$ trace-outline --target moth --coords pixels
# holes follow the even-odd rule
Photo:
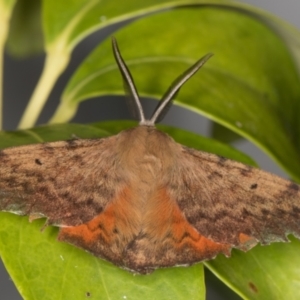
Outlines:
[[[60,227],[58,239],[74,245],[130,271],[143,274],[149,273],[157,268],[191,264],[215,258],[220,252],[229,257],[232,248],[248,250],[258,243],[268,244],[274,241],[287,241],[286,235],[291,233],[300,238],[300,194],[299,185],[252,167],[221,157],[189,148],[175,142],[171,137],[155,128],[155,124],[161,120],[171,105],[172,101],[182,85],[201,68],[211,55],[207,54],[176,79],[159,103],[150,119],[145,118],[141,103],[131,74],[122,58],[114,37],[112,41],[114,55],[122,76],[132,107],[140,122],[138,127],[125,130],[114,136],[98,139],[78,139],[11,148],[0,151],[0,209],[21,215],[29,215],[31,220],[38,218],[47,218],[46,224]]]

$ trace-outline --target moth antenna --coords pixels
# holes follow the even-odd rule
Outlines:
[[[131,111],[133,113],[134,117],[138,118],[141,124],[145,123],[145,118],[142,106],[140,100],[133,78],[120,53],[116,39],[112,36],[112,43],[113,53],[123,79],[123,83],[125,91],[128,95],[129,96],[127,100]]]
[[[183,73],[173,81],[173,82],[169,88],[163,96],[156,107],[154,112],[149,122],[149,123],[154,124],[160,122],[163,118],[171,106],[174,99],[178,93],[183,84],[195,74],[205,63],[205,62],[214,54],[210,53],[200,59]]]

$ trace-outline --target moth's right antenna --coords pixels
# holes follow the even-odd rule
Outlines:
[[[145,118],[142,106],[139,97],[137,90],[135,86],[134,81],[129,70],[124,61],[120,53],[117,43],[116,39],[112,36],[112,46],[115,59],[117,63],[123,79],[124,88],[129,97],[128,102],[129,100],[130,108],[132,109],[134,116],[138,118],[141,124],[145,123]]]
[[[154,124],[162,120],[162,119],[165,115],[169,109],[172,103],[172,102],[179,91],[182,85],[198,71],[213,54],[209,53],[203,57],[194,64],[176,79],[171,85],[158,104],[150,120],[150,124]]]

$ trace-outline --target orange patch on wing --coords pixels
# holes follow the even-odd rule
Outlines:
[[[180,242],[175,246],[180,248],[186,245],[190,245],[193,250],[197,252],[197,256],[203,257],[203,260],[213,257],[219,253],[222,253],[228,256],[230,255],[231,245],[219,243],[205,237],[198,233],[198,232],[184,217],[178,206],[175,206],[173,212],[172,219],[173,217],[172,233],[175,239]]]
[[[62,228],[61,227],[59,239],[62,240],[64,235],[70,236],[77,237],[81,239],[86,243],[91,243],[97,239],[101,236],[108,244],[110,240],[110,232],[112,232],[114,225],[114,217],[112,213],[111,215],[112,207],[107,213],[103,213],[99,215],[87,223],[78,226]]]
[[[172,246],[176,249],[174,249],[179,257],[182,253],[187,250],[190,256],[195,258],[194,261],[199,261],[208,259],[214,257],[219,253],[223,253],[227,256],[230,256],[231,245],[216,242],[201,235],[186,219],[175,201],[170,196],[167,189],[160,189],[153,197],[154,203],[153,201],[152,213],[148,213],[148,218],[150,219],[148,232],[151,232],[151,236],[159,241],[159,242],[164,243],[164,239],[169,237],[171,232]]]
[[[125,188],[120,191],[116,198],[112,200],[110,204],[106,207],[104,211],[90,221],[81,225],[72,227],[61,228],[59,236],[59,240],[64,240],[64,236],[79,238],[85,242],[83,243],[90,244],[95,242],[101,238],[105,242],[109,244],[116,235],[119,231],[121,236],[123,234],[130,234],[130,232],[128,233],[128,227],[125,223],[128,218],[128,214],[131,209],[130,205],[131,193],[130,188]]]

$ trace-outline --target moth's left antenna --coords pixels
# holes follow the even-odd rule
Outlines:
[[[134,116],[138,118],[141,124],[145,123],[145,118],[143,110],[137,90],[135,86],[134,81],[131,74],[122,57],[119,50],[116,39],[112,36],[112,45],[114,56],[122,76],[125,92],[128,94],[129,98],[128,100]]]

